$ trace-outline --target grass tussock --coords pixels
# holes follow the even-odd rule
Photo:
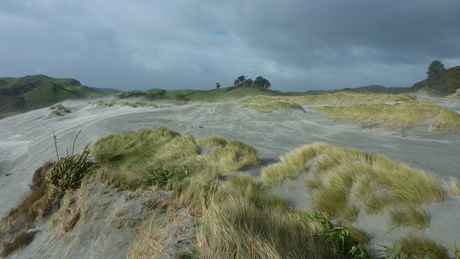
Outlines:
[[[392,102],[407,101],[416,100],[416,96],[409,94],[385,94],[371,93],[349,92],[338,92],[336,93],[332,93],[316,95],[304,95],[302,96],[288,97],[293,101],[303,104],[309,104],[332,103],[338,103],[345,104],[343,103],[351,104],[349,103],[362,104],[383,103]]]
[[[452,177],[451,176],[449,181],[444,181],[444,190],[446,194],[457,197],[460,197],[460,184],[456,178]]]
[[[448,259],[449,256],[446,250],[442,247],[437,246],[435,242],[428,238],[424,236],[418,236],[412,235],[410,236],[404,237],[396,242],[395,243],[395,250],[388,247],[385,247],[393,252],[386,257],[388,259],[395,259],[399,258],[410,259],[417,259],[421,258],[426,259]]]
[[[271,112],[278,109],[283,109],[287,108],[300,110],[305,112],[301,105],[295,102],[291,101],[287,97],[283,97],[267,96],[259,95],[257,96],[249,97],[238,100],[238,103],[242,103],[246,107],[262,112]]]
[[[22,232],[16,236],[14,240],[10,242],[5,244],[3,250],[0,254],[1,257],[6,257],[18,250],[27,245],[31,242],[33,238],[33,234],[31,233],[26,232]]]
[[[287,178],[294,179],[297,173],[301,173],[306,171],[307,167],[306,162],[312,159],[318,155],[323,153],[331,147],[329,145],[323,142],[317,142],[317,143],[310,145],[303,146],[280,157],[281,161],[280,163],[273,164],[262,168],[262,174],[261,178],[263,183],[270,186],[273,186],[280,183]]]
[[[164,219],[160,219],[160,216],[154,213],[149,217],[139,231],[138,235],[135,241],[131,243],[128,252],[128,258],[144,259],[151,258],[160,258],[164,253],[164,247],[161,241],[162,238],[161,231]]]
[[[215,177],[221,174],[238,170],[246,166],[259,166],[260,162],[256,150],[251,146],[239,140],[228,141],[218,136],[212,136],[201,139],[190,136],[182,136],[177,132],[166,127],[162,127],[154,131],[144,129],[136,131],[125,132],[119,135],[112,135],[98,140],[93,146],[93,153],[97,162],[105,166],[94,176],[98,179],[121,188],[133,190],[140,189],[147,189],[155,185],[160,187],[169,186],[180,186],[179,182],[192,175],[203,178]],[[209,152],[202,152],[207,147]],[[107,168],[113,169],[109,173]],[[171,185],[171,181],[176,183]]]
[[[385,104],[374,104],[370,105],[364,104],[357,104],[346,106],[319,106],[314,109],[315,112],[323,112],[332,118],[338,119],[355,120],[363,120],[375,123],[382,123],[395,126],[408,127],[428,119],[434,119],[434,122],[430,125],[429,130],[433,132],[436,132],[448,130],[460,130],[460,115],[454,111],[431,102],[408,101],[403,103],[395,105]]]
[[[216,183],[204,188],[206,200],[203,206],[200,229],[198,233],[198,244],[200,252],[200,258],[353,258],[356,254],[347,254],[350,250],[341,250],[342,246],[339,240],[334,238],[325,240],[321,234],[328,230],[321,223],[309,220],[298,220],[303,217],[291,208],[281,199],[264,195],[259,187],[259,185],[251,175],[232,175],[226,184],[219,187]],[[351,235],[343,235],[344,239],[351,240]]]
[[[390,220],[390,225],[395,228],[404,227],[410,226],[411,227],[422,230],[428,227],[429,223],[429,216],[425,210],[421,208],[415,207],[402,207],[398,208],[393,208],[389,210]]]
[[[286,178],[291,178],[299,173],[306,173],[310,174],[305,179],[305,186],[312,199],[314,208],[325,212],[333,218],[350,222],[354,222],[361,211],[370,214],[378,213],[384,209],[402,206],[415,207],[425,203],[442,202],[443,194],[440,182],[434,175],[423,171],[413,169],[401,162],[391,160],[381,155],[374,155],[359,150],[337,147],[322,142],[303,146],[281,157],[281,162],[262,168],[262,180],[265,185],[272,186],[278,184]],[[415,210],[412,217],[408,219],[415,226],[426,226],[427,216],[423,222],[423,212]],[[401,224],[410,225],[408,221]]]

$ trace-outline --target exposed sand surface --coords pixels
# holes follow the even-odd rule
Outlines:
[[[216,103],[192,104],[159,108],[102,107],[80,102],[67,101],[62,104],[72,112],[61,116],[49,116],[50,110],[40,109],[0,120],[0,214],[2,215],[15,205],[28,190],[34,171],[46,161],[56,161],[56,155],[53,139],[53,133],[58,138],[58,150],[61,157],[72,151],[72,143],[77,132],[82,129],[75,145],[75,152],[81,151],[88,143],[105,136],[143,128],[154,130],[162,126],[166,126],[184,135],[190,134],[199,137],[219,135],[228,140],[240,139],[255,147],[264,166],[279,161],[279,157],[303,145],[321,141],[334,145],[353,148],[376,154],[382,154],[391,159],[400,160],[414,168],[432,172],[442,179],[447,179],[452,176],[460,180],[460,136],[459,132],[439,133],[432,133],[428,131],[429,120],[409,129],[403,129],[381,125],[368,125],[330,120],[321,114],[312,111],[315,106],[302,106],[306,112],[290,109],[279,110],[269,113],[262,113],[249,109],[243,109],[229,103]],[[442,204],[430,205],[425,206],[431,215],[431,225],[424,233],[429,237],[453,243],[460,230],[460,199],[448,196]],[[72,249],[67,245],[49,247],[48,249],[61,250],[52,254],[42,250],[33,250],[45,245],[42,240],[34,240],[25,251],[14,254],[13,258],[33,257],[33,252],[38,252],[43,256],[75,258],[100,258],[103,254],[97,243],[81,242]],[[283,196],[297,208],[308,208],[309,203],[301,177],[295,181],[287,180],[270,190]],[[374,243],[392,246],[392,241],[399,234],[386,231],[385,216],[380,214],[374,217],[361,220],[359,224],[374,238]],[[123,249],[115,249],[113,258],[122,258],[126,255],[127,243],[122,243]],[[443,102],[439,104],[460,112],[460,103],[450,102]],[[248,173],[257,176],[259,171],[251,168]],[[384,249],[376,245],[371,245],[371,249]],[[134,235],[128,235],[124,241],[133,239]],[[380,254],[375,250],[373,254],[377,258]]]

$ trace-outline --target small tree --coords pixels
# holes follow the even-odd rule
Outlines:
[[[430,65],[427,72],[426,73],[428,77],[430,77],[437,74],[442,71],[445,70],[444,65],[444,64],[437,60],[434,60]]]
[[[252,87],[253,85],[253,80],[250,78],[246,79],[244,82],[244,86],[247,87]]]
[[[219,83],[216,83],[216,91],[218,91],[221,86]]]
[[[234,86],[238,87],[242,87],[247,78],[247,76],[242,75],[238,77],[234,82]]]
[[[267,89],[271,87],[271,85],[269,81],[261,76],[259,76],[255,79],[254,84],[254,86],[256,86]]]

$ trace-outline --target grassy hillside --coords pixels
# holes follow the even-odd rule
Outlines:
[[[441,72],[426,79],[422,81],[418,82],[408,89],[408,92],[415,92],[421,90],[427,91],[429,93],[438,95],[443,96],[454,94],[456,90],[460,88],[460,66],[456,66],[442,71]]]
[[[147,95],[151,94],[155,95],[162,91],[166,91],[164,97],[174,99],[185,100],[193,102],[208,102],[228,100],[233,100],[260,95],[276,95],[276,93],[270,93],[259,90],[255,88],[237,88],[229,91],[229,88],[224,88],[208,90],[193,90],[189,89],[171,90],[166,90],[155,88],[156,89],[151,89],[144,92]],[[279,92],[280,94],[283,92]]]
[[[52,78],[44,75],[32,75],[24,77],[14,78],[8,77],[0,78],[0,116],[6,116],[48,106],[67,99],[78,99],[90,97],[94,97],[106,95],[104,91],[82,85],[79,81],[69,78],[60,79],[56,78]]]

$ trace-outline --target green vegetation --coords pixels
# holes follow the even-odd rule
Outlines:
[[[278,184],[286,178],[294,178],[303,173],[309,174],[304,183],[313,202],[313,207],[326,213],[333,218],[349,222],[354,222],[361,210],[368,214],[377,213],[387,208],[394,208],[404,206],[412,207],[431,202],[441,202],[443,197],[442,187],[439,181],[435,176],[422,171],[412,169],[401,162],[396,162],[380,155],[373,155],[362,151],[328,145],[322,142],[303,146],[281,157],[281,162],[262,168],[262,180],[265,185],[272,186]],[[420,209],[411,210],[413,215],[400,224],[396,224],[399,220],[394,216],[395,225],[413,226],[422,228],[427,226],[427,218]]]
[[[381,103],[416,100],[416,95],[404,94],[381,94],[371,93],[349,92],[338,92],[336,93],[330,93],[315,95],[309,95],[297,96],[289,97],[291,101],[297,102],[301,104],[315,104],[326,103],[349,104],[366,104]]]
[[[206,190],[211,194],[206,195],[208,199],[202,213],[202,225],[198,234],[198,242],[201,258],[355,258],[362,252],[363,258],[367,258],[364,248],[352,240],[350,233],[345,233],[331,238],[325,237],[326,233],[330,234],[342,228],[333,226],[331,222],[324,224],[311,219],[297,220],[303,216],[293,210],[281,199],[271,196],[264,195],[252,177],[248,175],[233,175],[227,183],[218,189],[216,184]]]
[[[35,109],[46,107],[61,101],[68,99],[78,99],[90,97],[100,97],[108,94],[101,90],[81,85],[76,79],[58,79],[49,77],[42,75],[35,75],[16,78],[0,78],[0,115],[10,115]]]
[[[80,186],[82,180],[85,175],[93,171],[98,165],[94,163],[89,159],[90,150],[86,148],[78,155],[73,155],[62,158],[51,167],[45,179],[52,187],[57,189],[64,193],[67,189],[78,189]]]
[[[194,254],[201,258],[368,258],[365,246],[371,239],[366,233],[352,225],[361,213],[372,214],[388,211],[390,226],[396,228],[425,229],[429,223],[429,216],[419,205],[432,202],[441,202],[444,194],[440,183],[436,177],[423,171],[415,170],[400,162],[358,150],[333,146],[320,142],[303,146],[281,157],[281,162],[264,167],[261,171],[261,183],[251,175],[233,173],[244,168],[261,166],[256,150],[251,146],[239,140],[227,140],[217,135],[200,138],[184,136],[165,126],[154,131],[143,129],[100,138],[90,149],[100,167],[90,174],[96,165],[90,161],[89,149],[85,148],[80,154],[59,159],[46,170],[44,182],[33,180],[36,187],[25,200],[2,220],[2,231],[14,226],[26,225],[25,231],[32,228],[37,217],[53,213],[53,204],[60,202],[63,192],[67,193],[62,203],[65,209],[72,200],[72,191],[80,187],[81,182],[98,181],[127,190],[146,191],[174,191],[167,203],[153,208],[138,236],[137,240],[130,245],[129,254],[134,257],[152,256],[160,252],[162,224],[167,222],[178,209],[185,209],[197,219],[197,234]],[[305,193],[311,196],[313,212],[296,210],[283,199],[266,191],[267,187],[277,185],[287,178],[293,179],[305,175]],[[409,258],[438,258],[444,251],[429,240],[403,239],[390,256],[400,255]],[[79,211],[61,211],[61,228],[66,233],[70,232],[80,217]],[[27,238],[19,236],[7,247],[21,247],[29,242]],[[452,190],[453,181],[445,186],[445,190]],[[272,99],[278,100],[278,97],[257,97]]]
[[[141,107],[163,108],[169,106],[163,105],[161,105],[150,102],[135,102],[125,101],[105,100],[98,100],[94,102],[90,102],[90,104],[100,106],[105,106],[109,107],[116,106],[120,106],[136,108]]]
[[[252,147],[238,140],[228,141],[219,136],[211,136],[197,139],[191,136],[183,136],[165,126],[154,131],[146,130],[132,131],[99,139],[93,146],[93,152],[97,161],[103,165],[96,174],[87,180],[99,180],[126,189],[149,189],[153,187],[169,190],[175,190],[175,199],[173,207],[178,208],[184,207],[198,217],[200,223],[197,240],[198,253],[200,258],[340,258],[353,258],[359,252],[364,252],[356,241],[351,241],[354,232],[362,240],[366,240],[365,234],[355,229],[339,228],[345,230],[340,239],[325,240],[323,234],[327,231],[322,231],[326,225],[310,220],[298,220],[303,217],[281,198],[263,192],[259,183],[252,176],[243,174],[228,175],[228,181],[220,182],[219,175],[232,172],[247,166],[259,166],[258,155]],[[146,226],[130,249],[131,256],[153,253],[158,242],[159,225],[151,225]],[[344,249],[342,242],[353,244],[346,252],[347,256],[343,257]],[[332,232],[337,230],[334,225]]]
[[[395,242],[395,250],[388,247],[384,247],[392,251],[392,253],[385,258],[390,259],[448,259],[449,257],[447,251],[442,247],[437,246],[433,241],[428,238],[424,236],[419,236],[411,235],[407,237],[403,237],[400,241]]]
[[[437,60],[436,60],[432,62],[428,68],[428,71],[426,73],[428,77],[434,76],[435,75],[439,73],[444,70],[445,70],[444,65],[443,63]]]
[[[187,168],[187,175],[199,175],[204,178],[211,177],[241,169],[246,166],[258,166],[260,162],[256,152],[252,147],[239,140],[234,140],[227,142],[217,137],[197,139],[192,136],[182,136],[178,133],[166,127],[162,127],[155,131],[143,130],[125,132],[120,135],[112,135],[98,140],[93,146],[93,151],[96,161],[114,169],[108,174],[101,170],[97,175],[103,182],[114,183],[118,187],[131,190],[144,189],[156,184],[155,180],[163,170],[170,170],[177,171],[177,168]],[[211,146],[209,153],[201,153],[205,146]]]
[[[422,81],[416,83],[407,90],[411,92],[424,91],[430,94],[438,95],[443,96],[454,94],[456,90],[460,88],[460,66],[456,66],[448,69],[443,70],[430,76],[426,79]]]
[[[456,197],[460,197],[460,184],[456,178],[450,177],[450,180],[444,182],[446,194],[451,195]]]
[[[323,112],[333,118],[352,120],[363,120],[378,123],[384,123],[395,126],[408,127],[427,119],[435,119],[435,121],[430,125],[429,130],[435,132],[447,130],[460,130],[460,115],[454,111],[431,102],[408,101],[403,103],[395,105],[383,104],[376,104],[368,105],[358,104],[346,106],[318,106],[313,110],[317,112]]]
[[[262,112],[271,112],[278,109],[288,108],[297,109],[305,112],[301,105],[288,100],[290,99],[283,97],[263,96],[259,95],[258,96],[243,98],[245,99],[238,100],[238,103],[242,103],[246,107]]]
[[[394,227],[405,227],[409,226],[414,228],[418,228],[422,230],[429,226],[429,215],[423,209],[412,206],[409,207],[395,208],[389,210],[390,218],[390,224]]]

